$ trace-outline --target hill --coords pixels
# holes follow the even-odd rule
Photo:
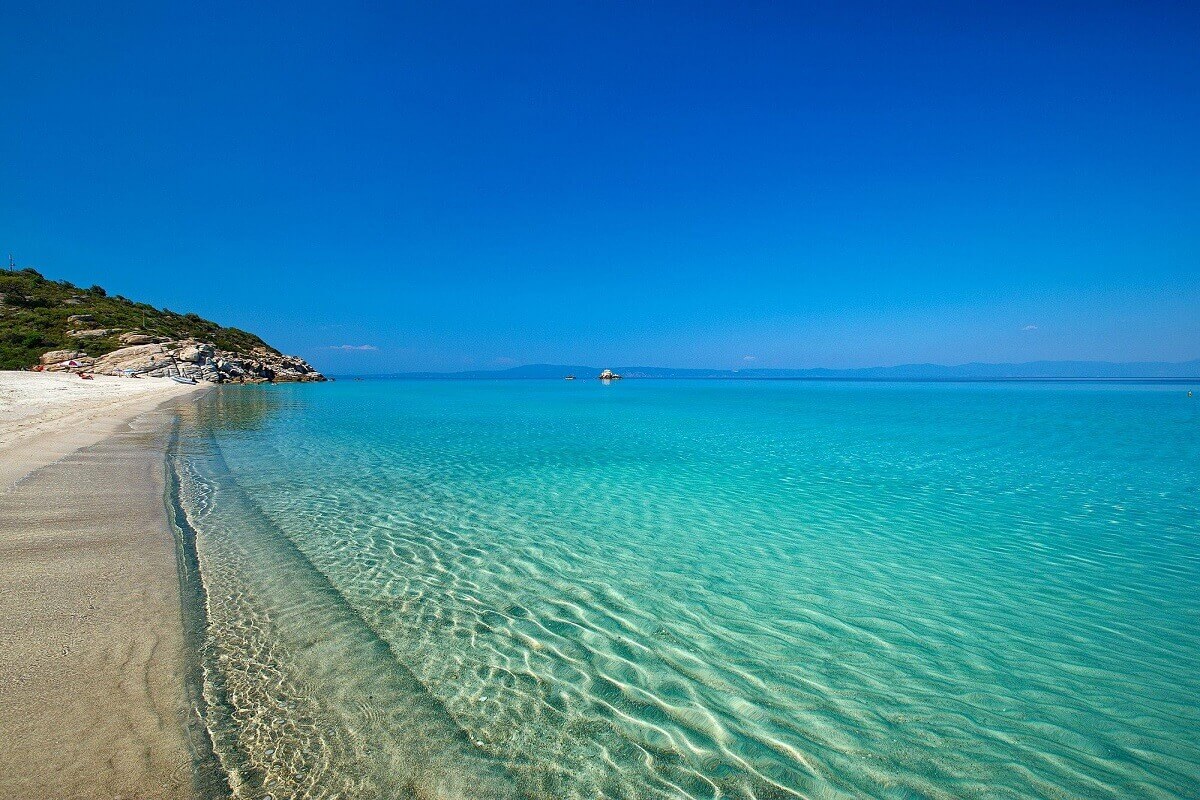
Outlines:
[[[183,314],[108,294],[102,287],[80,288],[68,282],[49,280],[33,269],[0,273],[0,369],[24,369],[86,371],[101,374],[159,377],[178,376],[218,383],[252,383],[326,380],[303,359],[281,353],[256,335],[236,328],[223,326],[190,313]]]
[[[43,353],[53,350],[74,350],[96,358],[123,347],[119,336],[133,332],[174,340],[193,339],[208,342],[223,350],[249,353],[259,347],[274,355],[279,353],[257,336],[236,328],[222,326],[193,314],[183,314],[116,296],[109,296],[99,285],[84,289],[67,282],[49,280],[33,269],[0,273],[0,369],[21,369],[36,365]]]

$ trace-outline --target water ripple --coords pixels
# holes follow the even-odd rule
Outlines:
[[[187,507],[210,544],[204,566],[214,588],[212,662],[236,712],[226,745],[254,787],[284,796],[384,796],[365,765],[372,748],[407,747],[381,736],[380,725],[427,692],[447,715],[416,724],[448,727],[531,798],[1180,797],[1200,786],[1200,738],[1194,704],[1200,690],[1200,413],[1170,392],[1139,388],[632,383],[618,387],[529,384],[426,384],[393,382],[215,394],[197,427],[215,436],[230,472],[216,477],[202,447],[192,453]],[[309,681],[273,607],[288,588],[252,574],[241,540],[282,535],[386,647],[390,666],[328,649],[327,676],[399,671],[414,678],[391,695],[333,694],[329,684]],[[329,619],[314,600],[311,619]]]

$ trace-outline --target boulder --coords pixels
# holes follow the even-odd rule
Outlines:
[[[80,357],[66,361],[48,364],[44,366],[43,371],[48,372],[64,372],[77,369],[83,371],[93,371],[94,359],[86,356],[80,356]]]
[[[109,329],[90,329],[88,330],[71,330],[67,331],[67,335],[74,338],[97,338],[107,336],[116,331]]]
[[[90,314],[74,314],[67,317],[68,323],[94,323],[95,321],[94,316]]]
[[[41,364],[45,365],[56,364],[72,360],[77,360],[86,356],[83,352],[72,350],[57,350],[47,352],[40,357]]]
[[[163,341],[163,337],[160,337],[149,334],[138,332],[129,332],[119,336],[119,342],[123,345],[141,345],[154,343]]]
[[[198,359],[202,360],[211,357],[216,350],[212,344],[193,339],[184,339],[165,343],[166,348],[173,353],[174,357],[180,360],[186,360],[193,363],[199,363]]]
[[[189,363],[200,364],[207,362],[207,356],[201,348],[197,346],[188,346],[177,351],[173,354],[178,360]]]
[[[94,366],[95,371],[102,374],[118,374],[126,370],[134,370],[140,373],[150,374],[156,369],[162,370],[173,365],[172,360],[165,354],[162,346],[158,344],[145,344],[124,347],[113,351],[97,359]]]

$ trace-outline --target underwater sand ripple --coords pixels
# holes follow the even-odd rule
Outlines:
[[[408,671],[484,758],[525,796],[538,798],[923,796],[1174,797],[1196,783],[1200,751],[1191,699],[1198,689],[1197,440],[1157,436],[1171,405],[1154,392],[885,388],[640,385],[622,394],[560,394],[561,387],[383,385],[345,388],[341,405],[294,390],[258,429],[214,433],[249,508],[243,515],[286,540],[386,647],[394,669]],[[355,773],[345,760],[327,776]],[[369,722],[385,704],[358,710]],[[262,655],[287,664],[294,652]]]

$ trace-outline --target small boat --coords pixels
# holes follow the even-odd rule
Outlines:
[[[176,376],[170,376],[171,380],[178,383],[188,385],[197,385],[197,380],[188,377]]]
[[[564,380],[574,380],[576,379],[574,375],[569,375],[565,376]]]

